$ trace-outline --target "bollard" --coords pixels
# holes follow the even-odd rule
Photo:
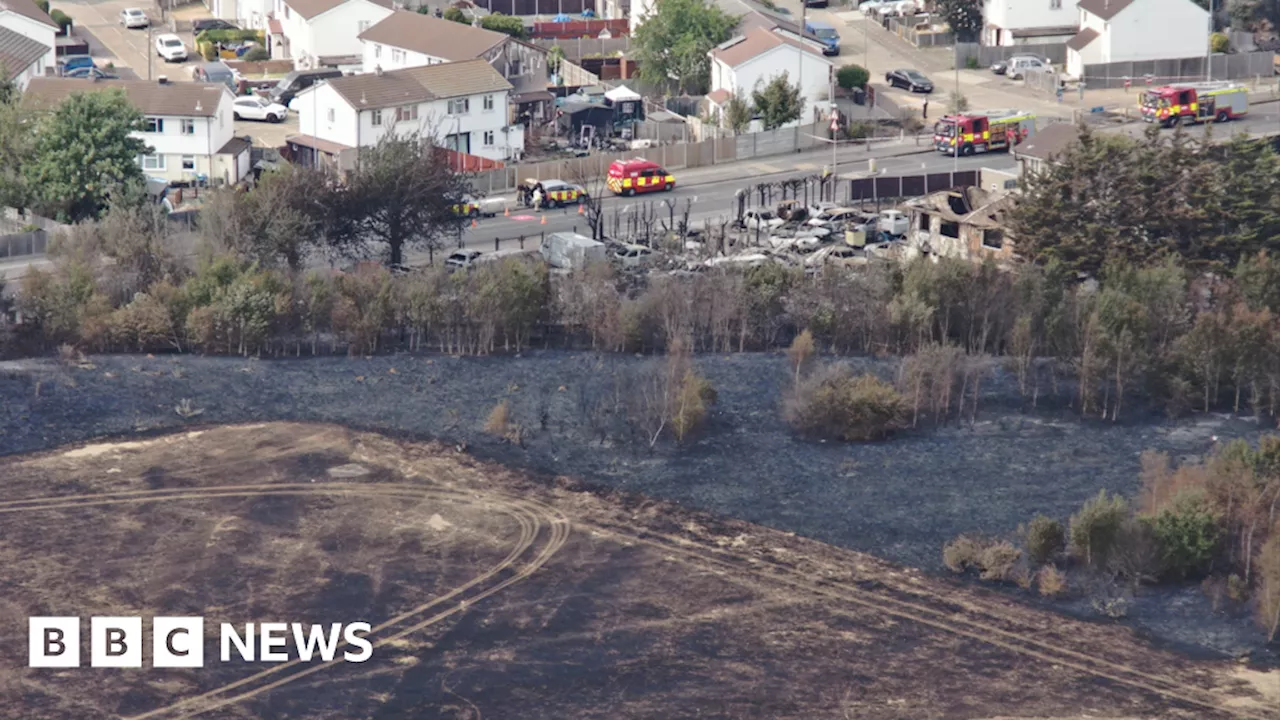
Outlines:
[[[525,247],[525,239],[524,235],[520,235],[522,236],[519,236],[519,246],[522,251]]]
[[[499,249],[500,238],[496,237],[495,236],[494,243],[494,247],[495,251],[498,251]]]

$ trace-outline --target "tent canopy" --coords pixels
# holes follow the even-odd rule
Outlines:
[[[634,101],[640,100],[641,96],[628,88],[624,85],[622,85],[610,90],[605,93],[605,97],[611,101],[617,103],[617,102]]]

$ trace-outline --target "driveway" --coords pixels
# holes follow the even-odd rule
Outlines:
[[[248,136],[255,146],[278,148],[285,144],[284,138],[288,135],[299,133],[299,120],[296,112],[290,112],[288,117],[282,123],[272,123],[256,121],[243,120],[235,122],[235,133],[237,137]]]
[[[110,61],[118,67],[129,67],[140,79],[153,79],[163,75],[174,81],[190,80],[190,68],[198,61],[189,32],[180,34],[192,55],[185,63],[167,63],[156,55],[153,48],[154,37],[168,31],[155,7],[139,0],[106,0],[91,2],[80,0],[59,0],[55,5],[72,17],[77,28],[92,36],[90,44],[92,54]],[[151,17],[153,25],[150,29],[127,29],[120,25],[118,18],[122,9],[141,6]]]

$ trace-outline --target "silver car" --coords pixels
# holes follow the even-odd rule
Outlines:
[[[148,15],[142,10],[138,8],[126,8],[120,12],[119,17],[120,24],[129,29],[147,28],[151,24]]]

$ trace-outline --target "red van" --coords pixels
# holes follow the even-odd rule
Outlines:
[[[657,191],[671,191],[675,186],[675,177],[657,164],[641,158],[627,160],[617,160],[610,164],[606,186],[617,195],[629,196],[638,193]]]

